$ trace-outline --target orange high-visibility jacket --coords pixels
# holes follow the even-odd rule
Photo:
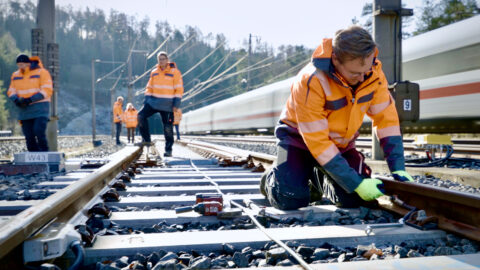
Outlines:
[[[122,106],[123,104],[117,101],[114,103],[113,110],[113,117],[114,123],[117,123],[122,122],[123,118],[123,110]]]
[[[134,108],[130,109],[125,110],[124,115],[124,123],[125,121],[126,128],[136,128],[138,124],[138,119],[137,121],[138,115],[138,111]]]
[[[19,69],[12,74],[9,88],[6,95],[13,101],[19,98],[29,98],[33,101],[30,105],[24,108],[19,108],[19,120],[25,120],[40,117],[49,117],[49,111],[51,98],[53,91],[53,85],[51,77],[48,71],[43,68],[43,64],[38,56],[30,57],[31,65],[22,73]]]
[[[175,125],[179,125],[181,121],[182,117],[182,113],[181,109],[176,109],[178,110],[174,111],[174,120],[173,124]]]
[[[152,71],[146,87],[145,98],[145,103],[149,104],[155,110],[172,112],[174,106],[179,109],[184,90],[182,77],[180,72],[174,63],[171,61],[163,71],[158,65],[156,69]]]
[[[289,138],[286,143],[296,146],[305,146],[322,167],[348,192],[352,192],[362,181],[360,175],[351,168],[341,154],[354,146],[354,141],[358,135],[358,131],[363,122],[365,114],[372,119],[389,165],[392,171],[404,169],[403,145],[401,140],[398,116],[393,99],[389,93],[387,80],[381,68],[381,62],[375,58],[371,73],[365,75],[365,80],[354,91],[335,70],[331,61],[332,49],[332,39],[324,39],[322,44],[313,53],[312,62],[301,70],[291,88],[291,93],[280,118],[281,125],[277,127],[276,135],[283,134],[282,129],[287,129],[290,134],[297,134],[301,135],[302,143]]]

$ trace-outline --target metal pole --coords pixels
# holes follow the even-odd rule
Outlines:
[[[37,28],[43,30],[43,38],[41,46],[41,52],[37,52],[45,66],[46,69],[50,72],[53,81],[54,91],[51,98],[50,107],[50,120],[47,127],[47,139],[50,151],[58,151],[57,137],[58,123],[57,106],[58,84],[59,80],[58,76],[59,72],[58,67],[53,64],[58,62],[58,45],[55,44],[55,0],[38,0],[37,11]],[[47,49],[50,47],[50,54]]]
[[[401,21],[399,18],[401,10],[401,0],[374,0],[373,13],[373,37],[379,48],[379,53],[378,57],[382,62],[383,70],[389,84],[392,84],[400,79],[400,74],[399,49],[401,45],[401,38],[398,38]],[[372,160],[382,160],[384,157],[381,147],[374,128],[372,127]]]
[[[128,89],[127,102],[129,103],[133,103],[132,98],[133,86],[130,82],[132,81],[131,76],[132,78],[132,62],[133,52],[130,58],[129,57],[128,66]]]
[[[247,87],[246,91],[249,91],[250,89],[250,72],[251,54],[251,42],[252,44],[251,37],[252,39],[252,35],[250,32],[249,37],[249,43],[247,63]]]
[[[112,116],[113,114],[113,107],[115,100],[115,96],[114,98],[115,93],[115,89],[113,87],[110,91],[110,97],[111,103],[110,101]],[[115,124],[112,118],[111,125],[111,137],[114,138],[115,136]]]
[[[92,94],[91,92],[92,98],[92,143],[95,144],[96,137],[95,139],[96,131],[96,124],[95,105],[95,59],[92,59],[92,68],[91,66],[92,72]]]

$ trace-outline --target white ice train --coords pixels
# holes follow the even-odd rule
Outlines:
[[[455,132],[476,133],[480,132],[480,14],[473,17],[411,38],[404,41],[402,46],[403,54],[403,62],[402,69],[403,79],[418,83],[420,87],[420,120],[414,123],[404,123],[402,128],[408,133],[423,132],[441,132],[451,133]],[[222,133],[238,133],[266,131],[271,133],[290,93],[290,87],[294,78],[292,77],[210,105],[196,110],[185,113],[181,125],[181,131],[189,134]],[[368,132],[371,125],[365,124],[361,131]]]

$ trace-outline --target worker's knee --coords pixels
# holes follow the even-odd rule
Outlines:
[[[308,186],[298,183],[298,185],[291,185],[285,183],[292,183],[292,181],[283,181],[280,175],[278,178],[278,172],[272,170],[267,176],[267,181],[266,185],[267,195],[269,202],[276,208],[284,210],[293,210],[302,207],[308,206],[310,199],[310,194]]]

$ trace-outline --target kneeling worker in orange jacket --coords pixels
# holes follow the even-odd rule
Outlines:
[[[364,201],[369,201],[383,195],[381,188],[382,181],[371,177],[369,168],[364,162],[364,156],[355,149],[355,141],[358,136],[358,131],[366,114],[372,121],[384,152],[390,170],[397,181],[413,181],[412,177],[405,171],[403,145],[396,108],[387,86],[387,80],[382,70],[382,64],[376,57],[378,53],[377,47],[370,34],[359,26],[354,26],[338,31],[333,39],[324,39],[321,45],[314,51],[311,62],[300,71],[292,85],[290,94],[275,131],[278,142],[277,164],[262,177],[261,190],[273,206],[287,210],[295,209],[309,205],[311,194],[324,195],[333,202],[344,207],[356,207]]]
[[[180,140],[179,125],[181,121],[182,117],[182,110],[179,108],[177,108],[174,112],[174,119],[173,124],[175,128],[177,137],[177,140]]]
[[[124,120],[127,130],[128,142],[134,143],[135,130],[137,126],[138,122],[137,117],[138,119],[138,112],[134,107],[132,103],[128,103],[126,107],[126,109],[124,113]]]
[[[8,97],[15,103],[19,111],[18,115],[26,141],[28,151],[48,151],[48,144],[46,136],[46,130],[50,115],[50,102],[53,91],[53,86],[51,77],[49,73],[43,66],[38,56],[29,57],[21,53],[16,59],[17,65],[19,69],[12,74],[10,86],[7,92]]]

